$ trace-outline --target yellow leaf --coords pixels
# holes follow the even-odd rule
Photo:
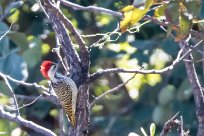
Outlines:
[[[125,7],[122,9],[122,12],[126,12],[134,9],[135,7],[133,5],[129,5]]]
[[[147,10],[152,6],[153,2],[153,0],[146,0],[145,6],[145,10]]]
[[[165,10],[167,6],[167,4],[165,4],[161,6],[155,10],[154,15],[156,17],[166,16],[165,15]]]
[[[133,25],[142,19],[144,16],[146,14],[153,3],[153,0],[146,0],[145,7],[144,9],[137,8],[132,5],[129,5],[122,9],[122,10],[124,13],[124,18],[121,22],[120,20],[120,28],[122,32],[125,32],[127,28],[131,25]]]
[[[131,21],[132,13],[134,11],[131,10],[126,12],[125,11],[124,16],[125,17],[120,23],[120,28],[123,33],[123,29],[125,29],[126,32],[127,26],[129,26],[129,25]]]
[[[187,16],[182,13],[181,12],[179,19],[179,28],[175,31],[177,31],[177,36],[175,40],[176,41],[180,41],[184,39],[188,35],[192,25],[192,20],[190,20],[188,16]]]
[[[131,20],[130,24],[131,22],[131,25],[133,25],[142,19],[142,17],[146,14],[146,10],[134,9]]]

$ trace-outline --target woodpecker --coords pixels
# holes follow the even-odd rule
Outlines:
[[[74,127],[76,126],[76,115],[75,117],[76,107],[77,94],[78,92],[77,87],[75,83],[72,79],[57,72],[58,66],[57,64],[51,61],[43,61],[41,65],[41,69],[40,70],[43,76],[47,79],[51,81],[51,86],[52,88],[55,92],[61,105],[69,120],[73,128]]]

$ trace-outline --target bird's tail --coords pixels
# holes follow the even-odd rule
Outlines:
[[[76,120],[75,115],[69,116],[67,114],[67,116],[69,120],[69,122],[70,122],[72,127],[76,127]]]

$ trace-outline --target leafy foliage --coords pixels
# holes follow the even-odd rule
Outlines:
[[[194,25],[198,26],[199,30],[203,33],[203,22],[198,17],[204,17],[204,2],[197,0],[187,1],[183,0],[163,2],[164,1],[146,0],[143,4],[143,9],[134,6],[128,1],[100,0],[92,1],[79,0],[74,2],[81,5],[95,5],[118,11],[122,9],[124,17],[121,21],[115,17],[106,14],[83,11],[76,11],[70,8],[62,7],[63,12],[83,35],[99,34],[113,31],[117,26],[120,21],[120,30],[123,32],[116,41],[106,42],[99,49],[97,44],[91,48],[90,54],[91,58],[91,73],[98,71],[100,69],[119,67],[131,69],[139,68],[143,65],[145,69],[161,69],[169,65],[176,58],[179,48],[176,42],[185,39]],[[196,129],[196,118],[194,108],[194,104],[191,87],[188,81],[183,63],[181,63],[171,72],[158,75],[153,74],[149,75],[145,75],[137,74],[136,77],[117,93],[109,94],[94,106],[91,112],[91,126],[90,135],[123,136],[128,135],[130,132],[142,135],[141,128],[149,135],[153,136],[159,134],[165,122],[174,114],[178,111],[183,115],[184,121],[184,128],[190,129],[190,135],[195,135]],[[42,60],[47,59],[56,61],[58,56],[50,51],[56,45],[52,27],[45,15],[36,1],[20,1],[15,2],[7,0],[2,0],[0,3],[1,14],[0,29],[0,37],[7,31],[13,22],[11,30],[0,42],[0,72],[7,74],[16,79],[31,82],[47,84],[40,74],[39,67]],[[37,101],[36,103],[20,110],[21,114],[31,120],[54,130],[58,131],[58,116],[50,112],[59,108],[50,102],[46,101]],[[111,88],[128,79],[132,74],[114,74],[98,80],[91,84],[90,91],[92,95],[98,96]],[[162,31],[155,23],[150,23],[140,26],[144,22],[143,17],[147,14],[160,20],[165,19],[170,23],[166,25],[167,33]],[[28,96],[30,95],[35,96],[40,94],[42,90],[24,87],[18,84],[12,83],[15,93]],[[0,82],[0,104],[11,106],[13,102],[9,101],[10,94],[2,79]],[[0,131],[5,131],[7,136],[17,126],[13,123],[6,125],[10,122],[0,119]],[[103,36],[96,36],[89,38],[88,36],[84,39],[87,46],[91,45],[100,39]],[[203,81],[201,62],[197,62],[196,67],[200,79]],[[134,33],[125,32],[133,27],[139,27],[139,33]],[[175,42],[169,35],[173,33],[177,37]],[[19,105],[22,105],[28,101],[19,99]],[[202,58],[195,52],[199,59]],[[174,135],[175,131],[170,133]]]

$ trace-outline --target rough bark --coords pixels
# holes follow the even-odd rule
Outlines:
[[[71,24],[64,24],[66,23],[70,23],[66,21],[63,15],[56,6],[56,5],[49,0],[43,0],[42,3],[43,6],[47,15],[51,22],[56,35],[58,37],[59,41],[62,45],[62,48],[67,59],[70,63],[70,73],[71,77],[75,82],[78,87],[78,93],[76,111],[76,127],[74,128],[70,128],[68,131],[68,135],[71,136],[84,136],[88,135],[89,119],[89,86],[84,82],[87,82],[88,78],[89,70],[89,56],[88,51],[84,44],[82,40],[79,42],[81,46],[80,51],[80,56],[79,56],[74,47],[68,34],[67,34],[65,26],[72,27]],[[71,32],[76,34],[77,35],[76,30],[72,30],[75,28],[71,28]],[[78,34],[78,37],[76,37],[76,39],[80,39]]]
[[[194,98],[195,103],[196,107],[196,114],[198,121],[198,127],[197,136],[204,136],[204,106],[203,93],[203,89],[200,84],[199,81],[195,68],[193,60],[193,58],[192,54],[190,54],[185,58],[184,62],[186,69],[188,77],[188,78],[192,87]],[[180,48],[184,48],[184,50],[183,54],[185,54],[188,50],[189,48],[188,43],[183,41],[184,42],[180,42]]]
[[[80,86],[79,89],[78,99],[77,104],[76,113],[76,117],[77,127],[75,128],[70,128],[69,132],[69,136],[87,136],[89,131],[88,132],[89,122],[89,100],[88,102],[89,94],[89,89],[88,85],[83,85],[85,86]]]

